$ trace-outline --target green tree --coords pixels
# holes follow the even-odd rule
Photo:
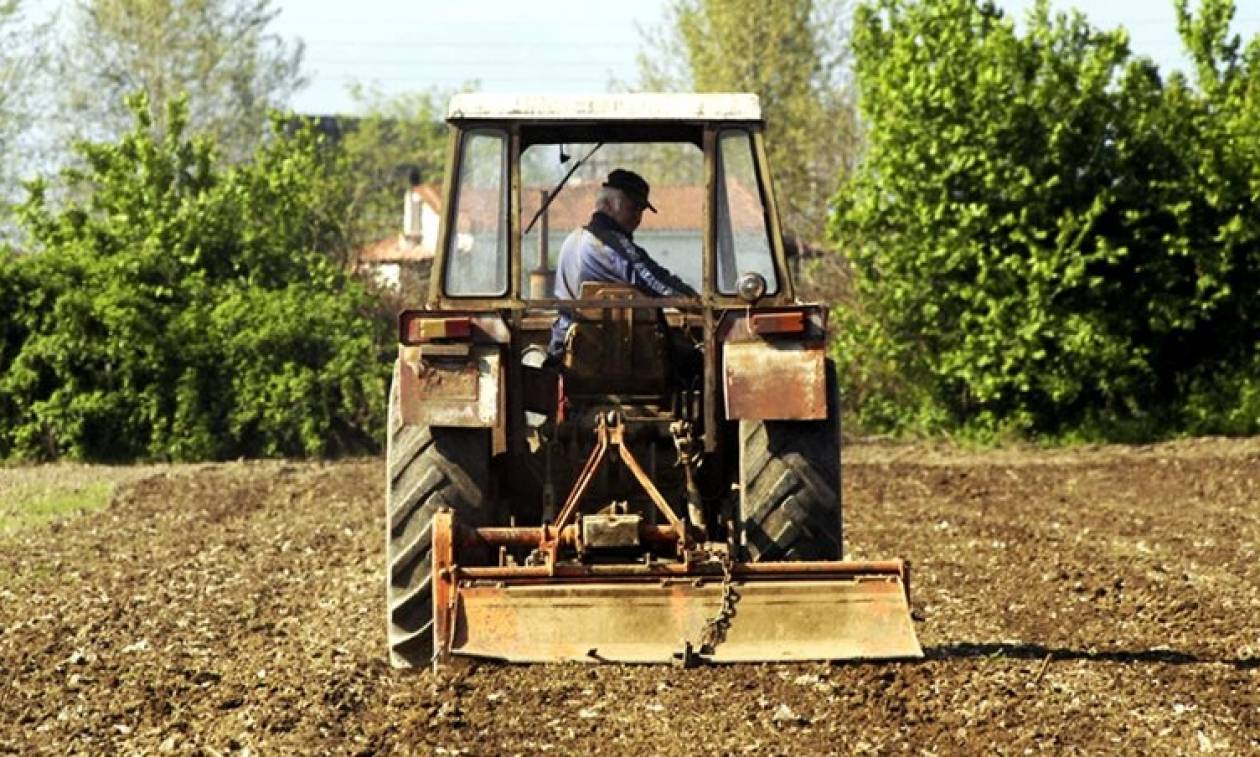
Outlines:
[[[852,99],[846,76],[849,37],[844,21],[850,8],[845,0],[791,0],[769,3],[752,0],[671,0],[663,27],[644,34],[647,50],[639,55],[641,90],[716,92],[751,92],[759,95],[768,124],[767,141],[785,224],[792,231],[809,239],[821,239],[827,216],[827,201],[841,178],[853,164],[858,149]]]
[[[1196,266],[1196,290],[1213,293],[1205,316],[1209,319],[1189,342],[1197,359],[1182,384],[1186,430],[1201,433],[1255,433],[1260,430],[1260,277],[1260,133],[1260,35],[1244,45],[1240,37],[1229,32],[1236,10],[1233,0],[1200,0],[1197,13],[1192,13],[1186,0],[1175,0],[1178,30],[1193,63],[1193,89],[1179,74],[1170,81],[1168,108],[1184,118],[1186,132],[1193,136],[1181,156],[1186,165],[1190,191],[1171,209],[1182,237],[1174,252]]]
[[[370,316],[372,302],[331,260],[328,250],[344,243],[345,234],[331,208],[345,203],[346,163],[310,126],[278,131],[247,162],[224,166],[210,136],[186,137],[187,112],[182,98],[168,103],[160,132],[150,118],[150,106],[142,95],[130,101],[137,125],[117,143],[80,143],[81,169],[67,169],[64,177],[75,198],[54,209],[39,182],[21,211],[31,253],[0,259],[0,301],[11,313],[0,336],[0,456],[38,457],[203,459],[253,455],[317,455],[373,448],[382,424],[385,369],[378,359],[386,326]]]
[[[153,122],[160,131],[164,129],[165,106],[183,93],[189,94],[189,123],[196,131],[213,133],[222,152],[232,160],[247,158],[266,131],[269,110],[285,107],[291,94],[306,83],[301,73],[303,44],[287,44],[268,30],[278,12],[269,0],[77,0],[70,13],[71,32],[57,54],[57,72],[61,95],[61,117],[75,138],[115,140],[129,128],[130,114],[123,101],[129,93],[144,91],[153,107]]]
[[[1246,106],[1213,99],[1209,81],[1197,90],[1177,75],[1165,83],[1150,60],[1131,58],[1125,31],[1099,32],[1079,14],[1052,16],[1044,0],[1031,13],[1022,36],[992,3],[973,0],[875,0],[858,9],[854,37],[862,117],[869,136],[869,152],[837,197],[832,233],[858,269],[859,305],[841,312],[837,349],[847,390],[865,422],[874,426],[969,427],[1027,433],[1144,436],[1171,432],[1191,424],[1184,411],[1188,396],[1210,397],[1216,390],[1202,380],[1205,369],[1235,366],[1255,345],[1256,203],[1229,130],[1244,129]],[[1239,72],[1235,90],[1255,93],[1254,66],[1229,55],[1216,19],[1233,6],[1226,0],[1205,0],[1197,17],[1184,14],[1183,27],[1201,29],[1212,57],[1201,70]],[[1220,415],[1205,408],[1198,428],[1219,428]]]

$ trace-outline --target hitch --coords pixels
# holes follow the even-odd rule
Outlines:
[[[539,547],[547,565],[555,566],[561,541],[559,537],[566,527],[576,520],[579,504],[595,475],[606,460],[610,448],[616,447],[622,460],[659,511],[666,519],[677,538],[677,555],[685,559],[696,542],[696,535],[703,541],[703,533],[695,534],[675,512],[644,470],[625,442],[625,424],[619,412],[611,411],[600,415],[596,428],[596,443],[553,525],[543,525],[543,535]]]

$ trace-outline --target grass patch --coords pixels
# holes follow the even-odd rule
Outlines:
[[[50,485],[21,492],[11,499],[0,504],[0,533],[10,533],[39,525],[51,521],[101,509],[108,503],[114,487],[113,482],[99,481],[77,485],[70,484],[63,487]]]

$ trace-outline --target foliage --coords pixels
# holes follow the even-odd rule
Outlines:
[[[163,121],[167,103],[187,93],[189,123],[196,131],[214,134],[221,150],[232,161],[251,156],[255,143],[266,134],[269,110],[283,106],[293,92],[305,83],[300,71],[304,51],[300,42],[290,46],[267,30],[278,12],[269,0],[78,0],[71,12],[72,31],[57,55],[57,78],[61,92],[61,119],[74,137],[113,141],[129,128],[130,115],[123,102],[129,93],[144,91],[153,107],[155,126],[160,133],[168,127]]]
[[[357,87],[351,93],[364,114],[344,136],[341,144],[346,153],[352,183],[351,200],[347,212],[355,226],[354,236],[363,243],[399,231],[401,220],[402,194],[413,179],[425,183],[442,181],[446,146],[445,107],[452,93],[436,89],[427,91],[388,96],[376,90]]]
[[[1096,31],[1079,14],[1051,16],[1044,0],[1030,14],[1022,36],[992,3],[975,0],[873,0],[860,7],[855,26],[856,72],[870,148],[859,169],[836,196],[832,232],[858,272],[859,305],[838,313],[841,329],[836,346],[850,398],[864,423],[877,428],[968,428],[983,433],[1145,437],[1181,430],[1251,432],[1260,431],[1260,414],[1238,417],[1223,397],[1260,393],[1252,358],[1260,338],[1256,294],[1260,268],[1257,154],[1260,42],[1253,41],[1244,54],[1228,34],[1231,0],[1204,0],[1194,15],[1179,1],[1180,29],[1198,68],[1194,85],[1176,73],[1165,82],[1151,61],[1130,56],[1125,31]]]
[[[640,87],[645,90],[675,90],[705,92],[752,92],[759,95],[767,122],[767,146],[786,227],[809,239],[820,239],[827,218],[826,200],[855,159],[858,149],[852,103],[845,73],[849,55],[847,31],[842,22],[849,10],[846,0],[792,0],[770,3],[753,0],[671,0],[664,28],[644,35],[650,51],[640,54]]]
[[[11,315],[0,336],[0,456],[123,459],[138,457],[177,459],[225,458],[241,455],[317,455],[371,448],[382,425],[385,371],[377,356],[383,324],[366,316],[371,304],[325,253],[344,243],[343,229],[329,209],[345,202],[344,162],[309,125],[277,136],[259,148],[250,162],[224,168],[211,137],[185,138],[188,113],[182,99],[169,103],[160,132],[150,118],[148,101],[141,95],[130,102],[137,126],[117,143],[81,143],[77,149],[86,167],[64,176],[83,199],[52,210],[40,183],[20,212],[33,252],[0,259],[0,302]]]

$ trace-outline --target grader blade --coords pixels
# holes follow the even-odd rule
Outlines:
[[[589,662],[666,663],[697,658],[716,663],[922,658],[910,615],[907,565],[902,562],[790,562],[733,564],[727,574],[713,564],[689,565],[681,563],[463,567],[442,558],[454,555],[451,548],[439,551],[434,565],[437,657],[439,664],[459,655],[515,662]],[[446,541],[441,520],[434,541]]]

